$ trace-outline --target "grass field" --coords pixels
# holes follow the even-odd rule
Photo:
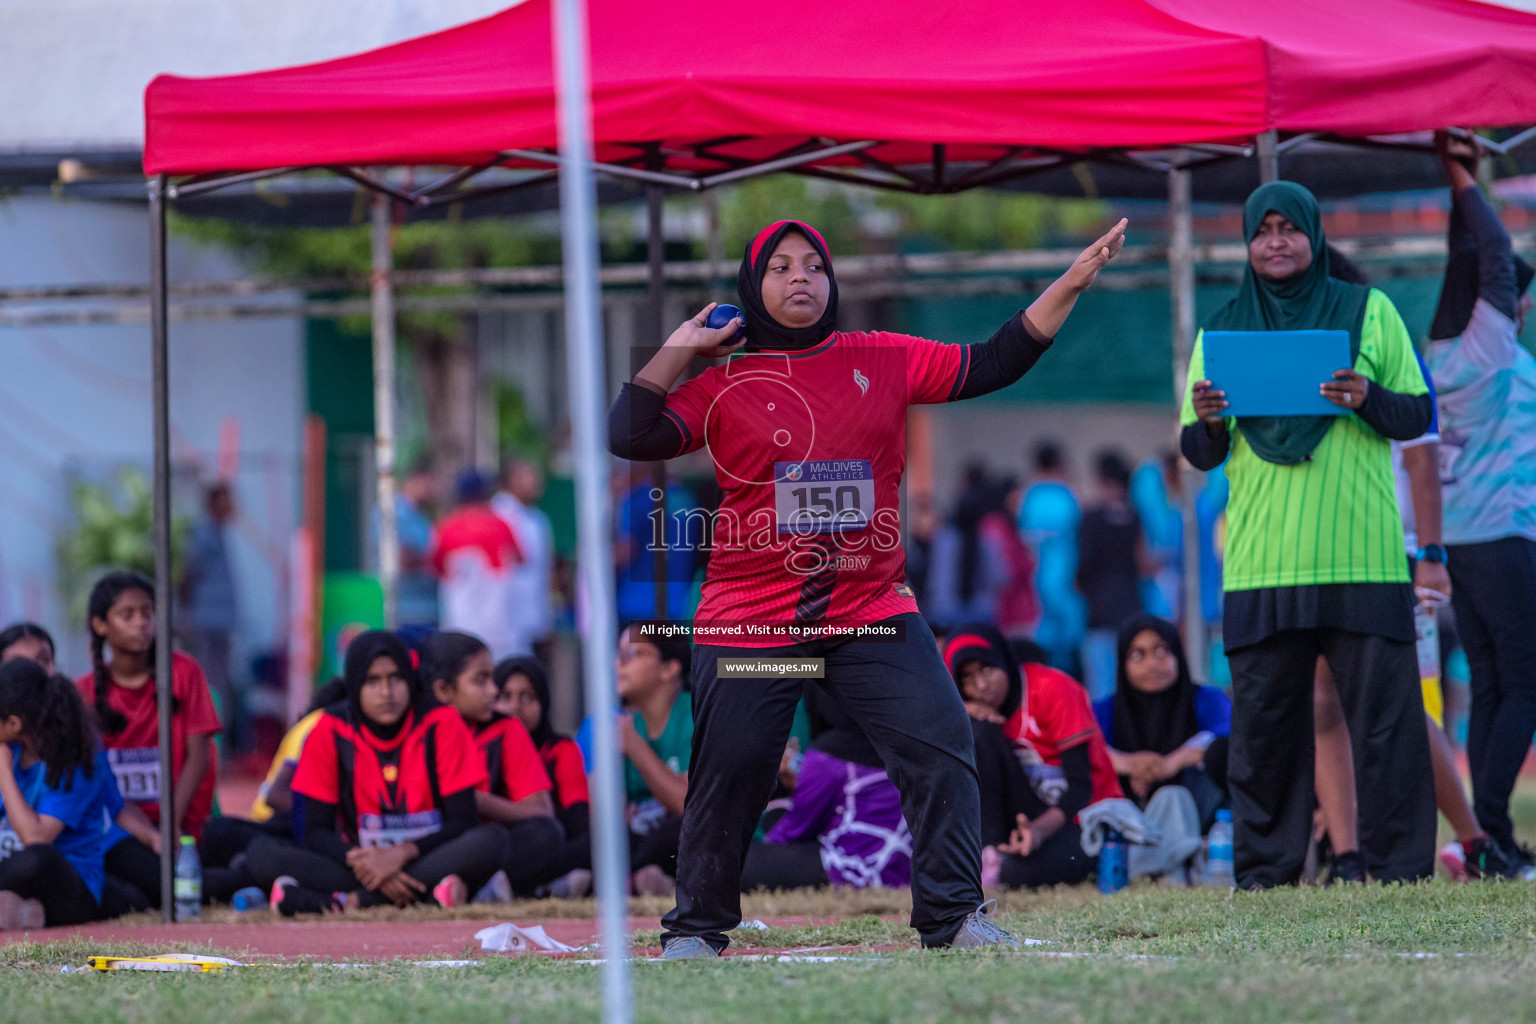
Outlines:
[[[738,945],[769,949],[848,944],[851,960],[835,963],[718,962],[634,965],[636,1017],[657,1024],[724,1021],[779,1022],[1103,1022],[1191,1024],[1209,1021],[1363,1021],[1411,1024],[1445,1021],[1536,1020],[1536,884],[1453,885],[1440,881],[1408,888],[1344,887],[1234,894],[1139,885],[1108,899],[1086,888],[1005,896],[1002,923],[1017,935],[1049,941],[1021,952],[927,953],[911,948],[881,953],[876,948],[912,944],[905,926],[875,917],[904,909],[901,893],[791,894],[747,899],[748,916],[842,913],[842,924],[740,933]],[[533,1024],[596,1020],[600,1004],[598,968],[543,958],[489,957],[472,967],[427,969],[396,963],[346,970],[312,964],[222,975],[60,974],[89,954],[165,952],[125,943],[108,949],[72,942],[48,946],[26,943],[0,947],[0,1020],[23,1022],[305,1022],[309,1024],[488,1021]],[[527,905],[497,914],[504,921],[568,915],[576,908]],[[635,936],[641,946],[657,942],[652,933]],[[1529,822],[1532,805],[1524,800],[1520,817]]]

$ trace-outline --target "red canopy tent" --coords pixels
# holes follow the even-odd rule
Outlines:
[[[629,0],[593,0],[590,7],[594,134],[599,162],[671,172],[697,180],[784,156],[803,157],[836,143],[879,143],[801,165],[878,168],[937,165],[909,185],[947,191],[982,183],[1006,168],[1028,171],[1030,156],[1246,141],[1267,130],[1365,135],[1415,131],[1449,124],[1506,125],[1536,120],[1536,16],[1469,0],[1288,0],[1080,0],[1074,3],[985,0],[959,5],[942,0],[847,0],[814,8],[677,0],[661,9]],[[159,76],[147,89],[146,173],[193,174],[322,165],[485,164],[507,153],[523,164],[556,144],[549,0],[531,0],[483,20],[363,54],[302,67],[211,79]],[[980,162],[979,173],[945,176],[946,169]]]
[[[625,0],[589,0],[592,138],[600,170],[656,184],[698,189],[778,169],[918,192],[954,192],[1082,159],[1130,160],[1170,172],[1170,196],[1187,204],[1190,163],[1263,150],[1276,131],[1355,137],[1419,131],[1452,123],[1502,127],[1536,120],[1536,16],[1470,0],[1054,0],[845,0],[812,8],[679,0],[660,6]],[[495,167],[559,167],[551,0],[529,0],[490,18],[371,52],[303,67],[203,80],[161,75],[147,89],[145,166],[151,198],[157,579],[169,591],[169,436],[166,368],[165,213],[167,200],[293,169],[324,167],[415,206],[457,202],[517,185],[472,186],[474,176]],[[389,322],[386,205],[375,202],[376,367],[393,359],[379,324]],[[451,165],[460,169],[419,188],[398,187],[360,168],[381,165]],[[1188,258],[1175,267],[1177,339],[1192,339],[1192,272]],[[160,616],[161,685],[169,686],[170,615]],[[380,494],[387,499],[391,469],[381,453]],[[387,451],[388,415],[380,415],[380,452]],[[169,693],[162,701],[162,735],[169,733]],[[380,500],[387,539],[391,501]],[[1181,149],[1165,159],[1147,151]]]

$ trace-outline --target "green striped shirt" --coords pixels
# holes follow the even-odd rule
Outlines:
[[[1232,438],[1227,473],[1231,486],[1227,520],[1224,579],[1225,591],[1328,584],[1409,582],[1389,442],[1352,412],[1336,418],[1309,460],[1289,467],[1266,462],[1252,452],[1234,418],[1226,420]],[[1391,301],[1374,288],[1369,295],[1355,370],[1381,386],[1400,394],[1428,394],[1406,327]],[[1202,331],[1193,350],[1181,417],[1184,426],[1197,422],[1192,403],[1192,383],[1204,378]]]

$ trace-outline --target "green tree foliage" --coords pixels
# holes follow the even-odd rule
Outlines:
[[[139,572],[153,580],[155,573],[152,490],[144,474],[135,468],[125,468],[119,472],[115,487],[76,480],[70,491],[76,522],[57,536],[56,547],[59,587],[74,626],[84,626],[89,589],[101,574],[109,569],[125,569]],[[191,529],[191,521],[182,515],[172,517],[172,577],[179,575]]]

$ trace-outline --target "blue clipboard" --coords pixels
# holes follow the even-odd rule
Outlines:
[[[1210,380],[1215,388],[1226,392],[1228,417],[1265,416],[1338,416],[1350,412],[1318,394],[1319,385],[1332,380],[1335,371],[1351,366],[1348,332],[1340,330],[1302,330],[1294,331],[1206,331],[1203,336],[1204,378]]]

